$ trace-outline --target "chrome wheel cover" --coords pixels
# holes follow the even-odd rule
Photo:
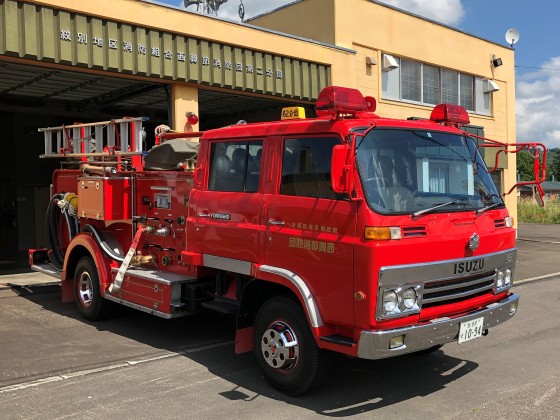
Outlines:
[[[78,295],[80,303],[84,308],[88,308],[92,305],[94,292],[93,287],[93,283],[90,275],[86,270],[80,274],[78,281]]]
[[[261,339],[261,350],[263,357],[269,366],[284,373],[288,373],[291,369],[295,368],[299,360],[299,347],[297,338],[292,328],[284,321],[277,320],[271,323],[269,327],[264,333]]]

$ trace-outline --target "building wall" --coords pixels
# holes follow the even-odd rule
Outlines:
[[[342,73],[336,69],[337,63],[333,63],[334,84],[358,88],[363,93],[374,97],[378,100],[377,115],[402,119],[410,117],[429,118],[432,107],[381,98],[382,55],[385,53],[439,67],[454,70],[485,79],[493,79],[501,89],[493,94],[492,116],[470,114],[471,125],[484,127],[485,137],[504,142],[516,142],[515,113],[515,87],[514,52],[511,48],[493,43],[440,24],[398,10],[389,6],[367,0],[303,0],[293,5],[255,19],[251,23],[333,44],[340,47],[356,50],[350,72]],[[508,154],[503,188],[506,193],[515,183],[515,154]],[[515,193],[506,197],[506,204],[512,216],[516,219],[517,211]],[[491,61],[494,55],[502,59],[503,65],[497,68],[492,68]],[[327,16],[323,22],[315,17],[320,9],[322,17],[326,11],[333,13],[333,17]],[[366,57],[374,58],[377,65],[366,65]],[[305,21],[306,25],[293,25],[295,17]],[[334,20],[335,24],[331,27],[329,23]]]
[[[321,0],[319,4],[312,1],[304,1],[296,3],[280,9],[272,13],[264,14],[250,20],[248,23],[278,31],[293,34],[305,38],[316,40],[334,45],[336,41],[335,32],[335,0]],[[312,21],[308,18],[312,16]],[[351,48],[350,44],[347,48]]]

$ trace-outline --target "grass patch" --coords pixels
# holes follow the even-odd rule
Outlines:
[[[544,207],[539,207],[534,200],[525,199],[518,200],[517,212],[518,222],[525,223],[557,224],[560,224],[560,201],[546,201]]]

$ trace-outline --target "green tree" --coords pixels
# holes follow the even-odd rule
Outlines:
[[[517,163],[517,179],[520,181],[529,181],[534,180],[534,172],[533,159],[529,153],[525,150],[517,153],[516,165]]]
[[[548,151],[553,153],[553,154],[551,159],[548,164],[549,165],[547,169],[547,180],[551,180],[560,181],[560,153],[557,148],[554,152],[550,151]]]

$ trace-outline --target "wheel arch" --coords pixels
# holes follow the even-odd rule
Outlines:
[[[253,328],[258,310],[266,301],[275,296],[285,296],[301,306],[312,331],[323,326],[323,322],[315,298],[303,280],[293,272],[280,268],[264,265],[259,267],[260,278],[255,278],[245,285],[242,294],[237,319],[236,344],[236,353],[250,352],[254,347],[253,336]]]
[[[67,302],[74,301],[73,284],[75,271],[79,260],[83,257],[88,256],[92,258],[93,262],[97,269],[99,276],[100,289],[104,290],[104,284],[110,279],[109,270],[109,265],[94,239],[90,235],[83,234],[75,237],[66,252],[65,257],[64,266],[61,278],[63,302]]]

